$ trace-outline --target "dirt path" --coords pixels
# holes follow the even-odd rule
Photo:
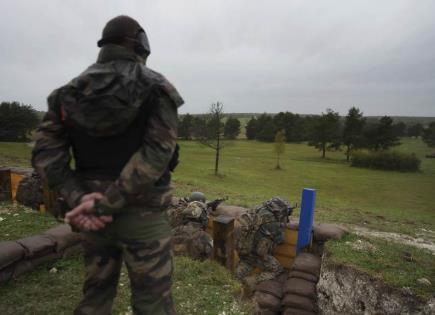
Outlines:
[[[435,231],[428,230],[424,229],[419,229],[421,230],[417,235],[422,237],[415,238],[408,235],[397,233],[376,231],[370,230],[366,228],[357,226],[352,226],[351,228],[355,234],[363,236],[375,237],[394,242],[408,245],[428,250],[435,256],[435,244],[433,240],[435,239]]]

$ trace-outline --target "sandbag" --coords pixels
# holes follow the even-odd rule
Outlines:
[[[288,308],[281,314],[284,315],[314,315],[318,314],[316,312],[308,311],[300,309],[294,308]]]
[[[24,249],[21,245],[16,242],[12,241],[2,241],[4,242],[0,242],[0,270],[2,270],[6,267],[23,258],[25,253]]]
[[[321,241],[323,242],[332,239],[336,240],[341,239],[344,235],[348,233],[347,229],[343,227],[336,225],[332,224],[328,224],[320,223],[322,224],[314,225],[313,228],[313,237],[315,241]]]
[[[80,242],[83,239],[79,233],[72,232],[71,228],[68,224],[63,224],[50,229],[43,233],[43,235],[46,235],[52,239],[56,244],[56,251],[58,252],[63,250],[68,247],[72,246]]]
[[[281,307],[281,299],[269,294],[257,291],[254,295],[254,299],[260,307],[260,308],[275,311],[280,311]]]
[[[282,304],[288,307],[299,309],[302,309],[308,311],[315,312],[317,309],[316,301],[307,297],[293,294],[286,294],[282,302]]]
[[[288,278],[298,278],[302,279],[315,283],[317,283],[319,279],[319,277],[308,273],[296,270],[293,270],[289,272],[289,274]]]
[[[286,294],[284,295],[291,294],[301,295],[307,297],[308,297],[314,300],[316,299],[316,285],[312,282],[303,279],[295,278],[291,278],[289,279],[288,279],[284,286],[284,290],[282,291]]]
[[[279,311],[275,311],[267,309],[261,309],[256,312],[255,311],[255,315],[281,315],[281,312]]]
[[[235,218],[240,217],[242,214],[247,212],[247,209],[242,207],[236,206],[226,205],[222,205],[221,203],[216,209],[216,210],[211,213],[214,216],[224,215],[229,216]]]
[[[54,252],[56,244],[53,239],[46,235],[37,235],[33,236],[18,240],[17,239],[17,243],[21,244],[24,248],[25,252],[25,257],[28,258],[40,257],[46,254]]]
[[[266,280],[268,281],[263,281],[256,285],[255,290],[256,291],[264,293],[270,294],[280,299],[282,298],[282,284],[277,281],[273,280]]]
[[[320,273],[321,263],[321,258],[318,256],[312,254],[306,253],[301,253],[295,258],[294,263],[291,270],[295,270],[305,272],[313,275],[317,277],[318,277]]]

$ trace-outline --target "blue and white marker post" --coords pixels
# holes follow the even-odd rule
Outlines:
[[[315,206],[316,192],[314,189],[304,188],[302,194],[301,209],[299,225],[297,245],[296,248],[296,254],[299,254],[304,248],[308,247],[311,243],[312,232],[313,226],[314,212]]]

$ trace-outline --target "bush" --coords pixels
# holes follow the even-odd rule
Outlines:
[[[366,151],[360,150],[352,153],[351,162],[351,166],[387,170],[407,171],[414,172],[418,171],[420,166],[421,161],[417,158],[415,154],[410,154],[394,151]]]

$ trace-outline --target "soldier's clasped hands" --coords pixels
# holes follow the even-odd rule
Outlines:
[[[81,230],[88,231],[95,231],[99,230],[103,228],[109,223],[113,220],[112,216],[97,216],[93,214],[94,209],[95,205],[95,201],[103,198],[103,194],[96,192],[84,195],[81,199],[81,204],[67,213],[66,212],[65,218],[65,222],[72,225]]]

